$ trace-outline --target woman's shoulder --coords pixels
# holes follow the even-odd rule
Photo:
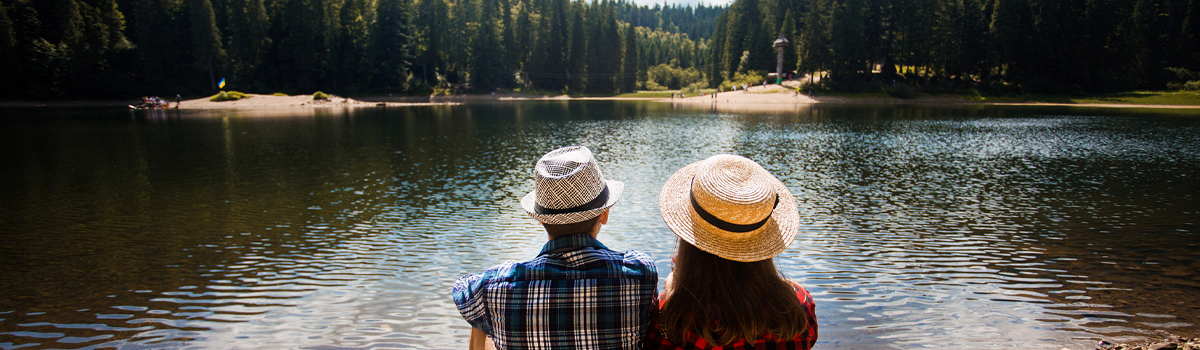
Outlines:
[[[796,291],[797,297],[800,300],[801,304],[807,308],[810,308],[815,305],[815,303],[809,291],[806,290],[801,284],[797,282],[792,280],[788,280],[793,286]]]

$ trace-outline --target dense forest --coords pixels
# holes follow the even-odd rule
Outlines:
[[[699,5],[694,8],[690,6],[669,6],[655,5],[654,7],[640,6],[622,1],[617,3],[617,19],[635,26],[675,33],[687,34],[691,39],[707,39],[712,35],[716,27],[716,19],[725,11],[725,7]]]
[[[644,88],[648,69],[680,73],[706,67],[709,49],[703,39],[695,40],[688,33],[711,34],[724,7],[636,6],[627,2],[552,0],[0,0],[0,63],[10,68],[10,83],[3,86],[5,98],[125,97],[150,94],[212,94],[222,79],[227,80],[226,90],[303,93],[319,90],[337,93],[384,93],[417,94],[508,89],[606,93]]]
[[[1197,28],[1200,24],[1200,0],[738,0],[722,13],[709,45],[712,64],[706,74],[713,85],[747,71],[775,71],[776,54],[770,46],[781,32],[794,44],[786,52],[785,68],[797,70],[801,76],[814,72],[826,78],[818,87],[847,91],[889,88],[897,84],[936,91],[954,91],[1070,93],[1141,89],[1163,89],[1199,79],[1200,49],[1197,44]]]
[[[977,91],[983,93],[1037,92],[1064,93],[1200,87],[1199,0],[737,0],[728,7],[638,6],[625,1],[527,0],[0,0],[0,64],[9,69],[10,83],[1,86],[4,98],[126,97],[147,94],[212,94],[223,78],[234,91],[306,93],[317,90],[345,94],[482,92],[502,90],[608,93],[634,90],[699,89],[758,79],[775,68],[776,52],[771,43],[782,34],[790,40],[783,67],[812,83],[804,88],[850,91],[889,91],[901,88],[938,92]]]

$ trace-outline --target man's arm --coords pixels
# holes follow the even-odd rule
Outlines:
[[[491,330],[490,326],[487,321],[487,311],[483,296],[484,281],[481,274],[472,274],[461,277],[456,281],[452,291],[452,297],[458,310],[465,320],[476,330],[481,330],[485,333]]]
[[[493,342],[491,340],[484,332],[476,328],[472,328],[469,346],[469,350],[494,350],[496,349]]]

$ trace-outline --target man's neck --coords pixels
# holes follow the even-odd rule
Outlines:
[[[579,234],[585,234],[589,235],[592,239],[598,239],[599,227],[597,227],[590,232],[581,232],[565,234],[557,235],[551,235],[547,234],[548,241],[560,237]]]

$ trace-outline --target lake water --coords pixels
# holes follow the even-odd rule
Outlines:
[[[804,284],[817,299],[821,349],[926,348],[1093,348],[1098,340],[1120,341],[1159,337],[1164,333],[1200,336],[1200,203],[1200,111],[1052,107],[914,106],[682,106],[655,102],[549,101],[397,108],[134,112],[116,109],[0,109],[0,289],[0,349],[33,348],[465,348],[469,330],[448,295],[455,278],[509,260],[532,259],[546,239],[543,230],[519,209],[518,199],[532,188],[532,165],[544,152],[565,145],[590,146],[608,178],[625,181],[627,190],[599,239],[615,250],[638,249],[654,257],[663,276],[670,271],[674,237],[658,217],[657,192],[675,169],[718,153],[736,153],[756,160],[790,187],[804,218],[796,242],[775,260],[787,276]]]

